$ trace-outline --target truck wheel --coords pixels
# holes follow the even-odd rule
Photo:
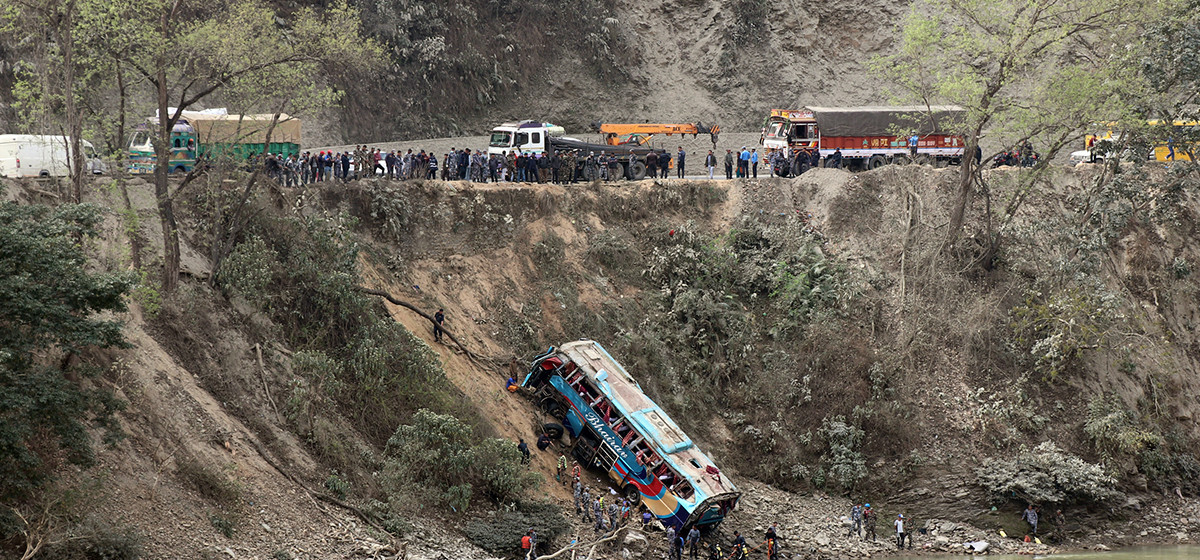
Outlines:
[[[801,161],[797,158],[792,162],[791,169],[791,176],[795,177],[800,175],[803,173]]]
[[[546,423],[543,427],[543,432],[547,434],[553,441],[561,438],[565,432],[564,428],[561,424],[555,423]]]
[[[867,164],[867,169],[872,170],[877,169],[887,164],[886,156],[880,155],[873,155],[869,160]]]
[[[644,180],[648,172],[646,166],[643,162],[639,161],[629,167],[629,179],[636,181]]]

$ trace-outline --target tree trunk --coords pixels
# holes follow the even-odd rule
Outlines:
[[[965,217],[965,211],[970,202],[973,191],[973,175],[975,163],[975,150],[978,143],[977,135],[972,135],[967,141],[960,167],[960,175],[954,201],[951,208],[949,225],[944,246],[948,247],[953,245],[960,236]]]
[[[124,78],[124,70],[119,59],[115,60],[116,75],[119,98],[119,105],[118,120],[113,152],[120,154],[121,159],[124,160],[127,154],[125,153],[126,141],[126,114],[127,90]]]
[[[165,70],[161,62],[156,77],[158,116],[158,136],[155,146],[156,159],[154,171],[154,180],[155,192],[163,235],[164,253],[162,288],[163,293],[170,293],[177,287],[180,267],[180,248],[176,221],[173,212],[173,204],[169,190],[168,173],[170,169],[171,139],[174,120],[168,117],[168,84]]]
[[[69,1],[63,5],[55,30],[59,49],[63,59],[63,77],[62,92],[69,136],[67,148],[70,156],[71,197],[73,202],[78,203],[82,202],[82,186],[85,169],[82,134],[82,116],[79,112],[74,87],[75,76],[73,34],[74,1]]]

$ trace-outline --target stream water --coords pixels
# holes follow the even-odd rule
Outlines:
[[[992,560],[1028,560],[1032,558],[1041,558],[1051,560],[1200,560],[1200,546],[1192,545],[1178,545],[1170,546],[1134,547],[1109,551],[1083,551],[1032,557],[1019,555],[993,555],[977,557]],[[925,560],[944,560],[946,556],[915,556],[914,559]]]

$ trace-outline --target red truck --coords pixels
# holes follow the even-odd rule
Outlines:
[[[950,132],[965,118],[965,110],[956,106],[863,106],[859,107],[809,107],[799,110],[772,110],[765,123],[760,143],[779,175],[798,175],[811,164],[811,155],[815,150],[826,163],[840,149],[841,165],[851,170],[874,169],[887,164],[926,163],[940,167],[961,162],[965,145],[963,138]]]

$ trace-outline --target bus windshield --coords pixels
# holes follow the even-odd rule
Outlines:
[[[512,146],[512,132],[494,131],[491,136],[489,146],[494,147],[508,147]]]
[[[149,146],[149,134],[144,131],[140,131],[135,133],[130,143],[131,149],[144,148]]]

